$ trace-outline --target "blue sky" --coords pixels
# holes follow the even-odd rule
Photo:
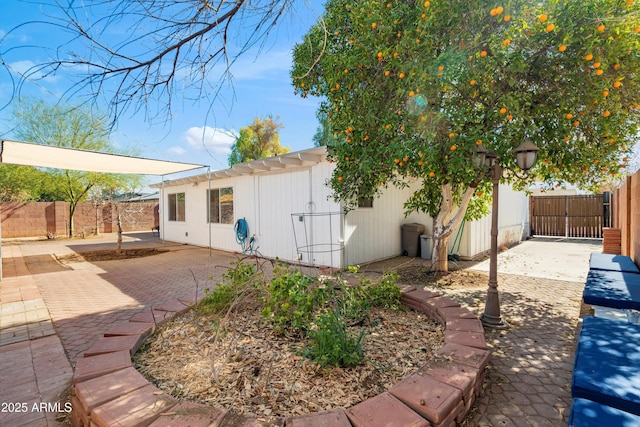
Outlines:
[[[155,124],[148,122],[142,113],[121,117],[111,138],[115,145],[126,147],[135,146],[143,157],[209,165],[214,170],[226,168],[229,147],[240,128],[249,125],[255,117],[278,116],[285,129],[280,130],[281,144],[295,151],[314,146],[312,138],[318,127],[316,112],[320,100],[312,98],[303,99],[294,95],[290,80],[291,52],[295,43],[299,42],[323,10],[322,0],[296,0],[295,5],[270,35],[261,49],[257,47],[246,53],[237,60],[231,70],[234,80],[233,89],[226,84],[212,105],[204,97],[201,103],[187,100],[174,104],[172,121]],[[18,25],[30,21],[45,20],[52,1],[33,1],[3,0],[0,4],[0,36],[2,57],[14,70],[25,70],[36,63],[46,61],[46,52],[42,47],[54,48],[64,34],[56,35],[49,27],[44,33],[42,28],[28,25],[9,32]],[[68,87],[64,72],[34,84],[26,83],[21,90],[23,94],[56,102]],[[0,100],[10,99],[12,87],[10,76],[4,71],[0,76]],[[0,112],[0,137],[11,140],[12,134],[6,120],[10,111],[11,105]]]

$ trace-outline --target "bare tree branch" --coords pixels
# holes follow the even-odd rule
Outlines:
[[[3,67],[13,83],[14,96],[18,95],[25,81],[36,82],[59,76],[69,79],[72,83],[63,98],[82,97],[87,102],[107,102],[112,123],[124,114],[144,110],[148,119],[169,119],[174,98],[215,100],[222,85],[231,82],[230,67],[238,57],[263,40],[292,4],[293,0],[106,0],[87,3],[59,0],[53,0],[54,4],[45,21],[32,21],[16,27],[0,39],[0,59]],[[7,42],[13,32],[23,31],[25,26],[44,26],[57,33],[68,34],[68,39],[58,47],[37,46],[49,52],[50,59],[36,64],[21,72],[11,66],[8,57],[15,54],[18,49],[33,49],[34,46],[12,46]]]

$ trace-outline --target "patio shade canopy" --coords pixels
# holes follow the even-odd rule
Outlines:
[[[0,163],[72,170],[77,170],[95,172],[152,175],[160,176],[202,168],[207,166],[201,165],[150,159],[76,149],[7,140],[2,140],[0,150]]]

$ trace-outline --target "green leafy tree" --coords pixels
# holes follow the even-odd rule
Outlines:
[[[2,185],[0,188],[0,202],[17,202],[44,201],[48,200],[49,192],[45,187],[48,182],[42,171],[31,167],[6,164],[0,164],[0,181]]]
[[[124,150],[116,150],[109,138],[109,126],[106,117],[93,115],[84,109],[63,106],[59,104],[51,105],[41,101],[31,100],[18,104],[13,111],[13,118],[15,122],[14,134],[17,139],[40,144],[108,153],[133,154]],[[69,203],[69,237],[74,236],[74,215],[77,205],[88,198],[90,190],[101,188],[107,189],[132,187],[134,182],[138,185],[142,178],[136,176],[98,173],[72,170],[46,169],[32,169],[44,185],[39,190],[51,200],[62,200]]]
[[[339,136],[335,136],[331,128],[331,124],[330,119],[326,111],[322,109],[319,109],[316,115],[319,123],[319,127],[313,137],[314,146],[318,147],[322,146],[331,145],[335,145]]]
[[[298,95],[325,97],[320,107],[330,118],[335,133],[344,137],[328,145],[329,155],[337,164],[330,182],[337,199],[352,207],[360,196],[373,196],[389,186],[406,186],[409,180],[418,179],[420,187],[405,204],[406,211],[424,211],[434,217],[434,270],[447,270],[447,240],[465,216],[473,220],[487,212],[490,188],[490,168],[471,161],[479,145],[496,154],[501,166],[516,169],[513,150],[528,138],[540,148],[539,159],[526,180],[519,180],[507,171],[503,179],[521,188],[537,179],[550,188],[565,182],[589,189],[596,188],[603,178],[624,172],[630,151],[637,139],[640,110],[640,2],[620,0],[540,1],[513,0],[504,2],[480,0],[420,1],[328,0],[324,15],[294,50],[294,64],[291,74]]]
[[[240,129],[240,134],[231,148],[231,152],[228,159],[229,165],[232,166],[235,164],[278,155],[286,153],[290,151],[289,147],[284,147],[280,145],[278,130],[285,127],[269,116],[263,120],[259,118],[255,118],[252,124]]]

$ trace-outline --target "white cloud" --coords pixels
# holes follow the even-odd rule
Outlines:
[[[183,148],[179,146],[173,146],[168,149],[167,152],[171,154],[182,155],[186,153],[186,150]]]
[[[27,79],[32,80],[42,80],[49,83],[54,83],[61,79],[56,75],[50,74],[46,76],[40,71],[40,67],[37,64],[30,60],[22,60],[20,61],[16,61],[9,64],[9,69],[13,72]]]
[[[231,151],[230,147],[235,141],[237,137],[237,133],[233,130],[229,130],[205,126],[203,127],[192,127],[183,133],[181,139],[183,143],[185,143],[188,148],[200,151],[206,151],[212,154],[221,154],[228,155]]]

